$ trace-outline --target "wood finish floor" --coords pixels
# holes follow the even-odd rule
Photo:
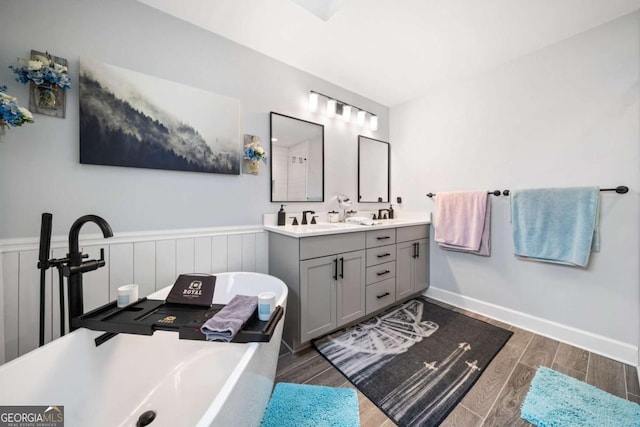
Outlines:
[[[430,299],[433,303],[510,330],[515,333],[485,370],[473,387],[440,426],[478,427],[483,426],[507,427],[532,425],[520,418],[520,406],[529,388],[531,380],[539,366],[546,366],[586,382],[617,396],[640,403],[640,389],[636,368],[622,363],[518,328],[504,323]],[[312,347],[294,354],[286,352],[280,356],[276,376],[276,382],[284,382],[356,388]],[[360,419],[362,427],[395,426],[380,409],[356,389],[359,399]]]

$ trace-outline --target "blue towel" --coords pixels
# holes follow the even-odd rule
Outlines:
[[[206,341],[219,341],[230,342],[256,310],[258,298],[255,296],[235,295],[227,304],[201,327],[201,331],[206,337]]]
[[[526,259],[585,267],[589,261],[590,251],[599,251],[599,234],[598,230],[599,212],[599,187],[577,187],[572,188],[518,190],[512,191],[511,206],[515,255]]]

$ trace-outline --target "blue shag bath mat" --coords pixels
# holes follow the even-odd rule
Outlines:
[[[521,417],[538,427],[640,427],[640,405],[610,394],[593,386],[545,367],[540,367],[533,378],[530,388],[521,407]]]
[[[300,384],[284,383],[278,383],[275,387],[262,421],[261,427],[360,427],[359,419],[358,398],[355,390],[347,388],[338,388]]]

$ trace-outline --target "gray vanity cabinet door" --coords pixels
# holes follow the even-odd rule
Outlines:
[[[307,342],[312,339],[330,332],[336,328],[336,282],[334,278],[336,274],[336,255],[300,261],[300,323],[301,343]]]
[[[418,248],[417,256],[414,260],[415,278],[414,291],[421,291],[429,287],[429,246],[426,239],[417,240]]]
[[[337,327],[339,327],[364,316],[366,312],[365,302],[366,252],[363,250],[341,254],[337,256],[338,273],[337,288]]]
[[[413,293],[414,289],[413,283],[415,282],[414,276],[413,259],[414,261],[415,247],[413,241],[410,241],[397,244],[396,261],[396,300],[399,300]]]
[[[396,267],[396,300],[400,299],[423,290],[427,288],[429,284],[429,257],[427,239],[421,239],[397,244]]]

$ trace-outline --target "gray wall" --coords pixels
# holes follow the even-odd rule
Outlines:
[[[73,86],[67,95],[67,119],[58,119],[36,114],[36,124],[9,130],[0,148],[0,238],[38,236],[40,213],[47,211],[54,214],[54,234],[66,234],[74,219],[88,212],[106,217],[116,232],[262,223],[261,213],[276,211],[278,206],[269,202],[270,182],[268,168],[263,167],[259,175],[223,175],[86,165],[79,165],[78,58],[91,59],[240,99],[241,105],[240,133],[257,134],[266,147],[269,140],[269,112],[273,111],[325,124],[325,204],[290,204],[288,211],[307,209],[330,210],[336,205],[330,200],[338,192],[356,197],[357,175],[357,137],[360,133],[384,140],[388,139],[388,108],[301,71],[131,0],[57,0],[39,1],[23,0],[0,2],[0,79],[0,84],[8,84],[10,94],[18,97],[21,105],[28,105],[28,87],[17,83],[8,67],[18,57],[26,57],[32,49],[48,52],[68,59]],[[319,91],[379,114],[380,130],[371,132],[337,119],[325,119],[322,112],[310,113],[306,107],[308,90]]]
[[[597,185],[603,187],[630,186],[629,194],[601,193],[601,251],[592,255],[589,267],[585,269],[520,260],[514,258],[508,197],[492,197],[492,257],[486,258],[446,251],[432,246],[432,293],[437,288],[454,300],[461,295],[466,302],[481,305],[488,309],[501,308],[530,328],[554,336],[554,327],[559,325],[610,339],[609,348],[624,343],[630,350],[637,346],[640,333],[639,245],[640,135],[640,13],[636,12],[463,81],[440,87],[421,99],[393,108],[391,138],[394,143],[392,178],[394,192],[399,189],[406,194],[408,209],[433,210],[434,201],[424,196],[426,192],[584,186]],[[415,151],[428,152],[428,156],[415,157]],[[585,339],[581,346],[592,345]]]

